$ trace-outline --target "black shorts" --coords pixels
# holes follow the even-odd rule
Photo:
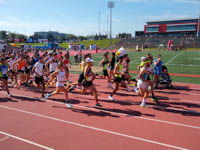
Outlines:
[[[69,71],[68,67],[65,68],[66,72],[70,72]]]
[[[83,81],[84,79],[84,73],[82,72],[79,76],[78,82],[80,85]]]
[[[122,77],[114,77],[114,82],[121,83],[121,81],[123,81]]]
[[[122,75],[122,80],[124,81],[128,81],[128,80],[125,75]]]
[[[13,77],[14,76],[16,75],[16,72],[12,70],[9,71]]]
[[[31,69],[26,69],[25,72],[26,74],[30,74],[31,73]]]
[[[0,77],[0,80],[6,80],[7,82],[8,78],[9,77]]]
[[[26,70],[18,70],[18,73],[23,73],[24,75],[25,71]]]
[[[107,70],[103,70],[103,74],[104,76],[108,76],[108,74]]]
[[[50,74],[54,73],[56,71],[51,71]]]
[[[93,85],[93,82],[91,81],[86,81],[84,78],[83,85],[85,88],[88,88]]]
[[[149,76],[149,74],[146,80],[148,81],[151,80]]]
[[[44,81],[43,76],[39,77],[35,76],[35,83],[38,84]]]
[[[110,66],[109,68],[112,72],[114,70],[114,66]]]

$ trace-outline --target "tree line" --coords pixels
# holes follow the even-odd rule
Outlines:
[[[62,42],[71,41],[75,41],[92,40],[101,40],[106,39],[109,37],[106,35],[98,35],[100,34],[93,35],[81,36],[77,36],[73,34],[63,34],[59,33],[56,35],[52,34],[51,32],[47,32],[47,35],[45,36],[41,36],[43,35],[39,34],[36,32],[32,35],[31,36],[27,36],[23,34],[16,33],[3,30],[1,31],[0,32],[0,40],[3,40],[7,42],[14,42],[14,39],[19,39],[21,41],[26,41],[27,38],[32,39],[32,41],[38,41],[40,39],[48,39],[49,42],[53,42],[56,41],[60,43]],[[130,33],[121,33],[117,34],[116,38],[121,38],[119,39],[126,38],[131,38],[132,36],[132,34]]]

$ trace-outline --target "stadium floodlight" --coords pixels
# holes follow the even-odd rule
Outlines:
[[[110,8],[110,47],[112,44],[112,10],[115,6],[115,5],[114,1],[108,1],[108,8]]]
[[[197,39],[199,36],[200,24],[200,15],[199,15],[197,27]]]

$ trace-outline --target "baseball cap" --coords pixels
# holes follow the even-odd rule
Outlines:
[[[141,57],[141,61],[145,61],[146,57]]]
[[[87,57],[86,62],[93,62],[93,59],[89,58],[88,59]]]

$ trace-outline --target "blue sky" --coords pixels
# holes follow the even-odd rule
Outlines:
[[[36,31],[57,31],[65,33],[71,33],[77,35],[89,35],[98,33],[99,30],[98,25],[98,15],[100,11],[101,17],[101,33],[106,34],[107,32],[107,17],[109,13],[109,9],[107,7],[107,0],[0,0],[0,30],[6,30],[18,33],[22,33],[28,35],[32,35]],[[134,34],[135,30],[143,30],[145,22],[151,20],[177,19],[184,18],[197,18],[200,13],[200,0],[115,0],[115,7],[113,10],[113,37],[118,33],[125,32]]]

